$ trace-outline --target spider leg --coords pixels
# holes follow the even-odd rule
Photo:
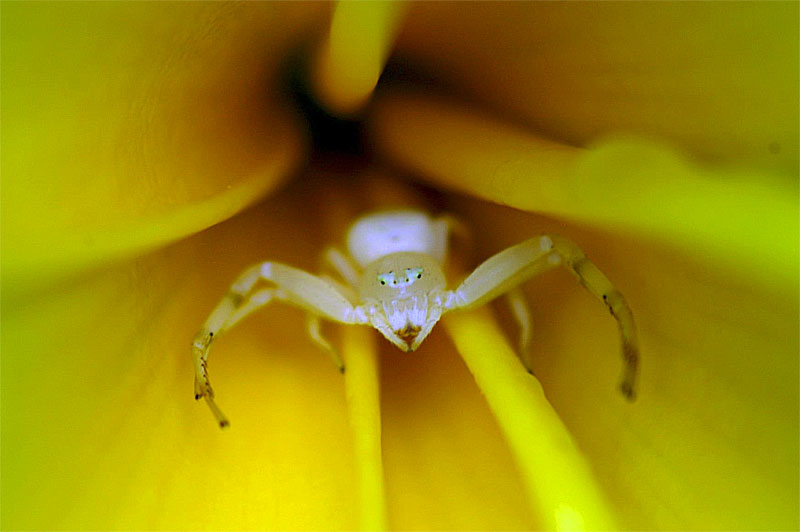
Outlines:
[[[276,291],[268,288],[259,290],[251,294],[244,303],[234,310],[234,311],[225,322],[223,326],[215,336],[221,335],[224,330],[231,328],[244,318],[269,303],[275,297]]]
[[[306,324],[309,335],[316,345],[330,354],[335,364],[341,373],[345,373],[345,364],[339,352],[321,333],[321,321],[318,315],[308,313],[306,317]]]
[[[207,361],[211,342],[241,319],[275,299],[282,300],[302,308],[315,316],[347,324],[368,323],[362,309],[353,306],[333,283],[303,271],[280,263],[265,262],[249,268],[237,278],[226,295],[218,304],[194,339],[192,353],[195,369],[195,398],[204,397],[222,428],[230,423],[214,402],[214,394],[208,378]],[[247,296],[259,281],[266,281],[276,286],[259,290]]]
[[[336,366],[342,374],[345,372],[345,363],[339,352],[323,335],[321,331],[321,322],[318,315],[309,312],[306,317],[306,324],[309,335],[316,345],[330,354]],[[334,285],[349,301],[356,302],[358,297],[352,286],[343,284],[335,279],[323,273],[320,278]],[[349,259],[334,248],[329,248],[328,252],[341,255],[342,259],[349,263]],[[347,276],[340,271],[345,278]],[[354,275],[356,270],[352,270]]]
[[[359,275],[357,267],[350,258],[334,246],[326,249],[323,255],[324,261],[328,264],[351,286],[357,286],[359,281]]]
[[[562,264],[576,276],[586,289],[606,305],[618,323],[622,346],[623,370],[619,389],[628,400],[635,399],[635,384],[638,367],[638,341],[632,313],[622,295],[596,266],[591,262],[577,245],[562,236],[545,235],[530,239],[498,253],[477,267],[454,292],[452,308],[475,308],[510,290],[525,281],[543,272]]]
[[[532,332],[532,323],[529,306],[526,300],[524,293],[520,287],[516,286],[509,290],[506,295],[506,299],[519,328],[519,352],[521,361],[529,373],[533,374],[530,348]]]

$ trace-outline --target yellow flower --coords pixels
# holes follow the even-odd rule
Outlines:
[[[416,3],[407,8],[381,4],[225,3],[2,3],[2,413],[0,529],[492,529],[567,528],[682,529],[797,529],[798,523],[798,32],[798,3]],[[642,351],[640,398],[629,405],[614,392],[618,345],[613,320],[563,272],[549,274],[525,286],[533,306],[535,381],[522,372],[496,323],[508,322],[501,307],[449,321],[410,357],[360,328],[340,335],[350,367],[345,379],[306,337],[301,311],[276,304],[244,322],[215,346],[211,365],[218,398],[234,422],[230,431],[218,431],[193,394],[189,341],[242,267],[269,258],[316,271],[319,252],[337,237],[349,216],[372,206],[423,199],[470,222],[476,260],[540,232],[559,232],[577,240],[626,295],[639,323]],[[364,141],[346,154],[319,150],[321,125],[294,103],[285,87],[298,55],[319,105],[361,127]]]

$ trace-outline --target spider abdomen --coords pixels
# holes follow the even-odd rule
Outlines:
[[[384,256],[399,252],[413,252],[431,255],[441,261],[440,243],[437,238],[437,225],[426,213],[409,210],[399,210],[371,214],[357,220],[348,231],[347,246],[351,257],[363,267]]]

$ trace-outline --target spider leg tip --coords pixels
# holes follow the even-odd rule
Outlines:
[[[630,402],[634,402],[637,396],[632,383],[626,382],[620,383],[619,389],[623,396]]]

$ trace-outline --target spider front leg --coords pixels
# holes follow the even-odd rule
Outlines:
[[[318,315],[307,312],[306,319],[306,325],[307,331],[313,342],[319,347],[330,354],[333,361],[340,373],[344,374],[345,370],[345,365],[342,357],[338,350],[323,336],[321,329],[321,321]]]
[[[473,308],[484,304],[502,294],[509,292],[523,282],[543,272],[562,264],[570,270],[588,290],[605,304],[618,322],[622,346],[623,370],[619,387],[623,395],[630,400],[635,399],[635,384],[638,368],[638,340],[631,310],[621,294],[604,275],[586,256],[576,244],[563,237],[547,235],[531,239],[506,249],[485,261],[470,274],[454,292],[454,308]]]
[[[204,397],[221,427],[226,427],[230,423],[214,402],[214,394],[208,378],[207,361],[211,342],[241,319],[275,299],[293,304],[316,316],[347,324],[367,323],[367,319],[362,309],[353,306],[333,283],[300,270],[280,263],[265,262],[248,268],[234,283],[228,293],[216,307],[194,339],[192,353],[195,369],[195,398]],[[274,287],[262,289],[249,294],[260,280],[272,283]]]
[[[523,364],[529,373],[533,374],[530,348],[532,332],[532,322],[530,314],[530,310],[524,294],[520,286],[515,286],[508,291],[506,295],[506,299],[512,314],[516,321],[519,329],[519,342],[518,346],[520,358]]]

